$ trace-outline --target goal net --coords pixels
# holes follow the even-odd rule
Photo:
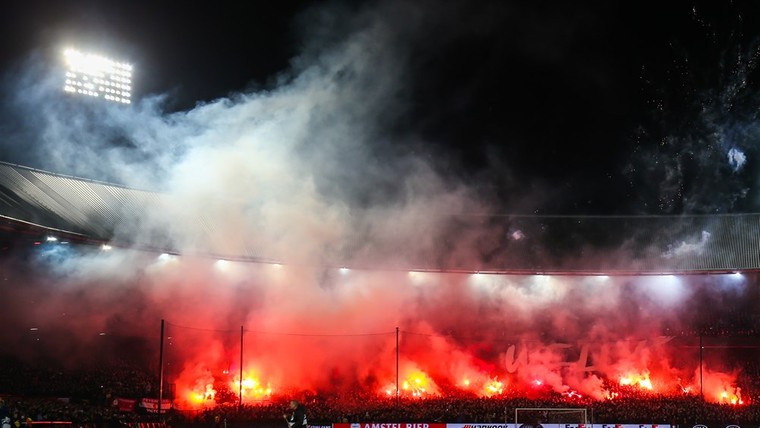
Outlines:
[[[521,428],[521,425],[526,425],[522,428],[541,428],[537,425],[544,424],[588,424],[587,412],[587,408],[515,408],[515,428]]]

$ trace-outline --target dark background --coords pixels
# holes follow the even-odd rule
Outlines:
[[[426,17],[419,29],[404,28],[404,19],[398,19],[399,42],[408,44],[410,71],[405,85],[409,111],[385,129],[387,140],[426,158],[442,173],[479,187],[499,212],[562,214],[661,214],[755,212],[758,208],[756,185],[758,133],[754,122],[758,108],[756,63],[760,8],[755,2],[447,2],[401,1],[399,6],[425,10]],[[135,64],[135,97],[168,92],[168,110],[179,111],[229,94],[272,88],[310,40],[304,27],[325,26],[325,32],[341,33],[341,18],[379,5],[374,2],[175,2],[11,1],[0,6],[0,71],[16,71],[31,54],[72,45],[113,53]],[[727,162],[731,147],[746,154],[746,164],[737,169]],[[400,136],[414,135],[425,143],[405,147]],[[0,160],[14,161],[14,153],[6,151]]]

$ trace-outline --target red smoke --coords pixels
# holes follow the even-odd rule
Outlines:
[[[681,286],[667,291],[669,299],[661,299],[657,277],[620,278],[476,275],[330,269],[228,262],[222,270],[212,260],[178,257],[171,261],[149,254],[114,251],[93,256],[76,255],[33,272],[27,287],[5,287],[11,301],[35,301],[10,317],[3,339],[21,353],[43,352],[79,360],[109,338],[117,343],[129,334],[145,343],[144,349],[128,348],[156,368],[160,318],[167,320],[164,357],[167,392],[173,391],[179,408],[195,408],[239,400],[241,325],[243,332],[243,402],[255,402],[278,396],[296,396],[306,391],[340,397],[357,390],[383,397],[395,397],[397,328],[400,395],[407,397],[449,396],[453,395],[538,397],[551,392],[564,394],[568,400],[607,400],[631,394],[703,395],[708,402],[746,404],[748,395],[741,392],[741,361],[751,361],[750,349],[705,348],[700,389],[698,336],[693,331],[700,317],[722,314],[722,305],[736,307],[740,300],[755,301],[755,297],[741,290],[720,291],[720,277],[680,278]],[[23,340],[31,334],[40,339],[33,347]],[[123,356],[124,347],[105,350]],[[10,277],[9,284],[26,279]]]
[[[331,283],[309,289],[300,287],[293,278],[303,278],[303,272],[292,277],[282,268],[267,282],[263,307],[251,313],[244,338],[244,380],[243,401],[262,400],[281,394],[298,394],[301,390],[341,395],[343,391],[362,390],[383,397],[396,396],[396,345],[395,326],[399,324],[399,395],[418,398],[465,394],[484,397],[505,396],[538,396],[551,392],[562,393],[569,399],[607,400],[630,394],[699,395],[698,354],[694,346],[695,337],[678,338],[661,334],[660,323],[672,317],[654,303],[649,310],[663,314],[655,320],[627,319],[620,298],[626,285],[610,280],[605,291],[598,287],[594,305],[583,299],[584,283],[596,278],[540,278],[541,287],[532,287],[535,277],[497,277],[500,289],[481,289],[465,275],[429,274],[430,284],[415,284],[403,280],[405,274],[353,271],[336,274]],[[202,395],[209,376],[229,390],[228,399],[238,400],[239,340],[232,329],[224,333],[205,332],[204,347],[182,355],[189,363],[174,380],[185,395]],[[737,383],[738,372],[723,373],[707,369],[706,360],[701,382],[706,401],[743,404]],[[193,400],[184,400],[180,406],[198,406]],[[584,333],[580,325],[590,322],[591,329]],[[260,273],[271,267],[261,266],[252,269]],[[227,351],[223,358],[217,352],[223,347]],[[598,314],[607,321],[596,322]]]

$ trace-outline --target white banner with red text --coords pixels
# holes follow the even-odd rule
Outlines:
[[[113,406],[117,408],[121,412],[130,412],[134,411],[135,405],[137,400],[133,399],[117,398],[113,402]]]
[[[143,408],[150,413],[156,413],[158,410],[158,399],[146,398],[142,398],[140,401],[139,406]],[[172,408],[172,404],[171,400],[167,399],[163,399],[161,402],[161,412],[163,413],[167,411]]]

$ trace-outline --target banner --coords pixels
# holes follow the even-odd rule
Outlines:
[[[668,424],[588,424],[568,423],[566,424],[556,423],[530,424],[530,423],[516,425],[513,423],[494,423],[490,424],[486,423],[335,423],[332,428],[675,428]],[[741,428],[743,427],[731,426],[724,427],[722,426],[718,428]],[[693,428],[714,428],[708,427],[698,426]]]
[[[443,423],[339,423],[333,424],[333,428],[447,428],[447,424]]]
[[[69,428],[73,425],[71,421],[32,421],[30,426],[38,426],[42,428]]]
[[[475,423],[473,424],[447,424],[447,428],[513,428],[515,424],[505,424],[503,423],[499,424],[495,424]]]
[[[139,406],[143,408],[148,412],[152,413],[156,413],[158,410],[158,399],[146,398],[141,398]],[[161,413],[168,411],[172,406],[171,400],[167,399],[163,399],[161,403]]]
[[[713,424],[694,424],[693,426],[689,426],[692,424],[687,424],[681,425],[681,428],[758,428],[757,424],[750,425],[748,424],[733,424],[727,423],[721,424],[717,424],[711,423]]]
[[[515,425],[514,423],[496,423],[490,424],[484,423],[454,424],[450,423],[446,424],[446,428],[671,428],[671,424],[589,424],[567,423],[544,423],[538,424],[528,423]],[[361,428],[365,428],[363,425]],[[373,428],[375,427],[366,427]]]
[[[134,411],[135,405],[138,400],[132,399],[116,398],[113,402],[114,407],[117,407],[119,412],[130,412]]]

